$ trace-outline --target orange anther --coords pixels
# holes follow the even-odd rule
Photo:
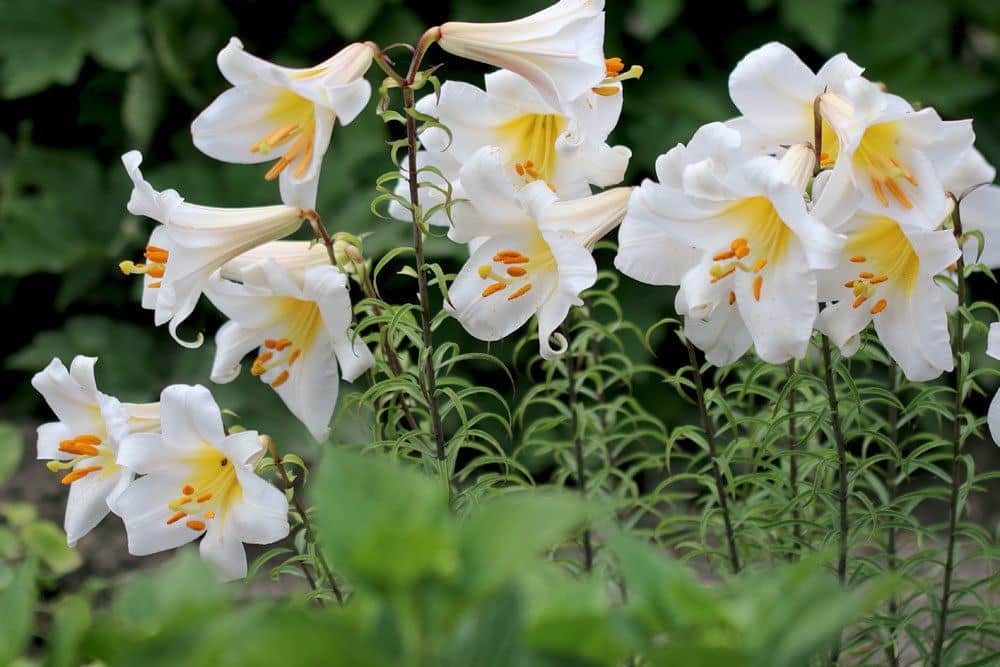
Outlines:
[[[856,255],[849,258],[849,261],[853,263],[860,263],[865,262],[867,258],[864,256],[860,255]]]
[[[520,163],[516,163],[515,165],[515,169],[516,173],[520,176],[524,176],[525,172],[525,170],[522,164]]]
[[[868,281],[872,284],[879,284],[888,281],[888,275],[882,274],[884,275],[875,276]]]
[[[528,292],[532,289],[532,283],[528,283],[523,286],[507,297],[507,300],[510,301],[522,296]]]
[[[762,269],[767,265],[767,258],[761,258],[753,265],[752,270],[755,273],[759,272]]]
[[[202,503],[206,502],[212,498],[212,492],[205,492],[197,497],[196,501],[199,503]]]
[[[195,489],[191,484],[187,484],[182,487],[181,491],[183,495],[194,495]]]
[[[162,264],[168,262],[168,253],[165,251],[151,251],[147,250],[143,256],[151,262]]]
[[[851,280],[844,283],[844,287],[849,288],[853,288],[855,285],[855,281]]]
[[[869,297],[862,295],[857,297],[857,298],[854,302],[852,307],[856,309],[860,307]]]
[[[91,473],[102,469],[102,466],[85,466],[69,473],[60,480],[63,485],[68,485],[86,476]]]
[[[173,524],[187,516],[186,512],[178,511],[169,517],[166,522],[169,525]]]
[[[883,206],[887,207],[889,202],[883,188],[882,182],[874,177],[871,177],[871,185],[874,193]]]
[[[732,250],[726,250],[717,253],[712,257],[713,261],[720,261],[730,259],[736,256],[736,252]]]
[[[884,183],[886,187],[902,206],[907,209],[912,209],[913,204],[898,184],[893,180],[888,180]]]
[[[608,97],[613,96],[619,92],[619,88],[612,86],[601,86],[592,88],[592,92],[600,96]]]
[[[301,349],[294,349],[286,363],[290,366],[295,363],[295,362],[301,355]]]
[[[510,266],[507,270],[508,275],[515,277],[521,277],[527,274],[526,269],[518,266]]]
[[[276,347],[277,343],[278,342],[273,339],[265,339],[264,344],[265,347],[270,349],[274,349]]]
[[[525,168],[532,168],[535,166],[532,160],[527,160],[524,164]]]
[[[508,284],[500,282],[496,282],[491,284],[484,289],[482,293],[482,297],[485,298],[490,296],[506,288]]]
[[[273,356],[273,352],[267,351],[258,355],[254,363],[256,364],[260,363],[261,364],[265,363],[270,360]]]
[[[734,305],[736,301],[736,295],[734,291],[730,291],[729,293],[728,300],[729,305]]]
[[[874,274],[866,271],[867,272],[860,272],[858,275],[859,278],[866,279],[870,279],[874,277]]]
[[[204,513],[205,518],[210,519],[214,519],[216,515],[217,514],[213,511],[208,511]]]
[[[516,257],[505,257],[499,261],[505,265],[516,264],[522,264],[530,262],[530,258],[523,256],[518,256]]]
[[[159,265],[153,265],[148,267],[146,273],[150,276],[154,278],[163,278],[165,270],[163,266]]]
[[[203,531],[206,527],[205,523],[199,520],[188,520],[185,525],[190,529],[196,531]]]
[[[147,286],[148,288],[153,289],[161,287],[161,281],[153,281],[155,282],[150,282]]]
[[[887,301],[884,299],[880,299],[870,310],[870,314],[874,315],[884,311],[887,306]]]
[[[183,505],[191,502],[193,499],[191,495],[184,495],[176,500],[177,505]]]
[[[528,176],[529,176],[533,179],[537,179],[541,177],[535,169],[530,167],[526,167],[525,170]]]
[[[521,252],[514,250],[502,250],[494,254],[493,261],[500,261],[506,257],[517,257],[521,256]]]
[[[81,456],[98,456],[99,450],[96,446],[83,443],[76,440],[65,440],[60,443],[59,450],[66,453]]]
[[[277,128],[270,134],[262,140],[250,148],[250,152],[259,152],[265,146],[269,148],[279,144],[288,138],[290,134],[299,127],[299,123],[288,123]]]
[[[760,301],[760,296],[762,285],[763,277],[759,275],[754,278],[752,285],[753,293],[755,301]]]
[[[286,382],[289,378],[289,373],[287,370],[281,372],[270,384],[273,388],[277,388]]]
[[[622,59],[618,57],[614,57],[605,59],[606,71],[606,76],[611,77],[616,76],[624,70],[624,64]]]
[[[275,349],[278,351],[282,351],[293,343],[289,338],[282,338],[277,340],[275,344]]]
[[[747,238],[742,237],[738,237],[731,242],[731,249],[735,251],[742,246],[748,246],[749,243]]]
[[[735,252],[736,258],[742,259],[749,255],[750,251],[749,247],[747,245],[743,245],[738,248]]]
[[[160,253],[169,254],[168,250],[164,248],[152,245],[147,245],[144,252],[151,253]]]

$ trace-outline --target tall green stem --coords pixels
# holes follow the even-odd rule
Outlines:
[[[941,663],[948,618],[954,567],[960,484],[958,478],[960,470],[960,462],[962,441],[961,422],[964,400],[964,379],[963,360],[965,352],[964,332],[965,328],[963,309],[966,302],[966,291],[964,258],[960,254],[956,263],[957,273],[957,293],[958,305],[955,317],[953,334],[955,363],[954,380],[955,397],[953,411],[951,478],[951,490],[949,504],[949,524],[947,549],[937,630],[933,650],[932,667],[938,667]],[[960,202],[956,202],[954,214],[954,233],[961,249],[963,235],[960,211]]]
[[[566,362],[568,387],[567,392],[571,417],[572,440],[577,470],[577,479],[581,495],[585,500],[587,496],[586,482],[587,484],[583,447],[579,431],[580,427],[577,409],[576,377],[575,372],[575,359],[568,355]],[[583,538],[584,560],[584,570],[591,571],[593,564],[593,551],[591,531],[589,527],[584,531]]]
[[[738,574],[741,568],[739,554],[736,546],[735,535],[728,505],[727,494],[724,483],[721,467],[719,462],[715,431],[708,412],[703,379],[695,350],[692,344],[685,338],[686,345],[695,385],[697,402],[712,464],[716,490],[723,518],[731,568],[734,574]]]
[[[888,504],[891,508],[895,503],[898,491],[897,479],[899,472],[896,460],[899,448],[898,410],[894,403],[889,409],[888,417],[889,437],[895,449],[889,463]],[[887,650],[887,654],[891,667],[899,667],[899,656],[896,648],[897,626],[895,619],[898,615],[899,609],[899,598],[893,593],[888,604],[890,618],[889,643]],[[890,523],[887,532],[887,564],[890,572],[895,572],[898,568],[896,529],[894,524]],[[894,397],[898,387],[898,365],[893,359],[889,368],[889,391]]]
[[[802,541],[801,514],[798,505],[798,457],[796,452],[799,437],[796,419],[794,415],[796,408],[796,397],[794,389],[789,389],[787,399],[787,409],[789,413],[788,424],[789,472],[789,483],[792,506],[793,532],[794,543],[793,552],[799,551]],[[786,366],[786,382],[790,382],[796,372],[795,361],[790,359]],[[789,559],[793,558],[793,553],[789,553]]]

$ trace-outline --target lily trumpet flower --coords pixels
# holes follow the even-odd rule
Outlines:
[[[647,212],[643,227],[653,230],[658,223],[661,235],[702,252],[702,260],[684,274],[680,282],[687,315],[705,319],[721,305],[735,305],[753,340],[759,356],[770,363],[779,363],[805,355],[817,311],[817,270],[834,267],[844,240],[809,212],[802,195],[810,179],[814,162],[811,147],[801,144],[789,148],[781,160],[767,156],[741,160],[739,133],[717,122],[704,127],[693,146],[704,153],[703,159],[684,166],[679,178],[684,188],[647,186],[641,199]],[[616,262],[620,266],[631,264],[630,274],[673,280],[677,275],[647,265],[656,260],[656,253],[638,253]]]
[[[757,143],[771,151],[783,146],[814,141],[814,101],[825,92],[841,92],[845,81],[861,76],[863,69],[842,53],[831,57],[815,74],[789,47],[777,42],[771,42],[751,51],[736,65],[729,78],[730,97],[743,116],[728,123],[743,134],[745,145]],[[823,147],[833,146],[837,138],[828,123],[822,122]],[[832,161],[828,153],[822,162]]]
[[[305,271],[312,267],[330,264],[325,245],[311,241],[290,241],[280,240],[266,243],[242,254],[225,263],[221,268],[221,278],[238,282],[243,280],[242,270],[265,259],[272,259],[298,283],[302,281]]]
[[[337,399],[339,383],[338,365],[346,380],[353,381],[375,363],[369,349],[351,330],[352,310],[345,275],[329,264],[306,268],[299,281],[273,259],[269,258],[243,268],[240,273],[241,284],[216,278],[205,292],[213,304],[231,320],[221,327],[216,336],[217,351],[210,379],[219,383],[230,382],[239,375],[241,358],[257,348],[251,373],[273,388],[289,409],[308,429],[317,440],[324,441],[330,432],[328,427]]]
[[[1000,187],[993,185],[996,171],[976,148],[970,147],[959,160],[955,167],[943,176],[944,188],[956,199],[958,212],[961,216],[962,228],[967,235],[962,246],[966,264],[981,263],[990,268],[1000,268],[1000,221],[995,213],[1000,209]],[[981,254],[979,240],[967,232],[979,231],[983,235]]]
[[[142,158],[138,151],[132,151],[121,157],[134,186],[127,207],[132,214],[150,217],[163,225],[153,231],[142,262],[122,261],[119,266],[126,275],[139,274],[144,276],[143,307],[154,310],[154,321],[157,326],[167,323],[171,334],[178,343],[187,347],[199,347],[204,337],[200,333],[194,342],[183,341],[177,334],[177,328],[193,311],[206,283],[216,270],[230,260],[264,243],[287,236],[299,228],[306,215],[304,209],[284,205],[233,209],[208,207],[186,203],[175,190],[157,191],[144,179],[139,168]]]
[[[500,70],[487,75],[485,91],[467,83],[445,82],[438,97],[430,94],[419,101],[417,107],[419,111],[438,118],[451,132],[450,137],[435,127],[420,137],[430,153],[446,150],[461,165],[466,163],[476,151],[485,146],[497,146],[503,150],[506,168],[511,178],[527,183],[536,180],[547,182],[563,200],[591,195],[591,186],[608,187],[621,183],[632,152],[625,146],[610,146],[605,142],[619,120],[622,107],[621,83],[608,88],[617,94],[605,95],[588,91],[564,111],[547,103],[525,78],[508,71]],[[469,239],[453,239],[462,243]]]
[[[203,386],[172,385],[161,393],[162,434],[133,434],[121,443],[118,458],[120,464],[142,475],[118,497],[117,510],[125,523],[130,554],[141,556],[175,548],[201,537],[200,554],[227,580],[243,578],[248,570],[243,543],[270,544],[289,535],[288,502],[283,493],[256,475],[253,468],[265,452],[256,431],[247,431],[226,435],[220,410],[210,392]]]
[[[191,128],[194,143],[199,150],[212,157],[226,162],[252,164],[277,160],[264,177],[269,180],[279,179],[282,202],[309,209],[314,208],[321,163],[330,143],[335,121],[345,125],[351,122],[369,102],[371,89],[364,76],[371,64],[373,55],[371,47],[360,43],[351,44],[324,62],[311,68],[295,69],[278,66],[247,53],[238,39],[232,38],[216,59],[221,73],[234,87],[221,94],[194,121]]]
[[[820,110],[825,121],[829,123],[837,137],[828,145],[824,137],[823,152],[829,157],[824,161],[834,165],[831,187],[837,181],[847,182],[891,216],[890,206],[920,210],[924,217],[933,218],[943,209],[945,194],[941,175],[948,173],[972,145],[974,137],[970,120],[943,122],[934,109],[926,108],[916,111],[901,98],[886,93],[873,83],[857,77],[843,83],[843,95],[824,93],[820,98]]]
[[[76,356],[68,371],[59,359],[53,359],[49,365],[32,378],[32,385],[42,395],[59,420],[38,426],[37,459],[49,460],[48,467],[52,472],[64,472],[61,483],[70,487],[64,525],[68,543],[72,546],[99,524],[113,507],[118,497],[133,479],[133,472],[117,463],[116,458],[121,440],[131,433],[159,429],[159,404],[124,404],[97,389],[94,373],[95,357]]]
[[[558,108],[575,100],[592,88],[599,86],[607,74],[603,50],[605,25],[604,0],[561,0],[555,4],[534,14],[514,21],[495,23],[448,22],[439,27],[438,41],[441,48],[455,55],[499,67],[520,75],[529,81],[550,106]]]
[[[853,355],[860,345],[860,332],[871,322],[887,351],[897,362],[908,379],[915,381],[928,381],[954,368],[946,314],[955,307],[955,294],[934,280],[934,276],[946,270],[961,254],[952,231],[937,229],[938,222],[947,216],[946,208],[934,219],[927,219],[914,212],[906,212],[890,218],[877,203],[869,202],[836,229],[848,237],[836,267],[821,276],[821,301],[835,301],[820,312],[816,328],[829,336],[845,355]]]
[[[446,308],[470,334],[481,340],[492,341],[504,338],[537,314],[541,355],[548,360],[566,351],[568,344],[564,336],[554,333],[573,306],[584,304],[578,295],[597,280],[597,267],[590,253],[597,241],[619,224],[624,215],[632,188],[616,188],[581,199],[561,202],[543,182],[533,182],[517,190],[506,174],[502,152],[498,149],[487,147],[477,152],[462,170],[462,181],[470,203],[456,211],[455,225],[464,237],[477,239],[473,252],[450,288]]]

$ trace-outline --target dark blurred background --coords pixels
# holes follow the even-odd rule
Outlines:
[[[223,207],[276,203],[277,187],[261,180],[266,167],[220,164],[194,150],[189,137],[189,122],[227,85],[216,69],[215,54],[235,34],[250,52],[283,64],[303,67],[321,61],[351,40],[415,41],[426,27],[448,20],[502,20],[526,15],[549,4],[544,0],[402,2],[398,0],[316,0],[308,3],[204,0],[0,0],[0,89],[4,109],[0,123],[0,312],[3,368],[0,377],[0,420],[26,428],[50,417],[27,381],[57,354],[67,362],[76,353],[99,355],[98,380],[103,389],[132,401],[153,400],[166,383],[208,382],[213,344],[196,351],[180,349],[138,304],[138,281],[119,274],[117,262],[138,257],[152,223],[130,217],[124,209],[130,186],[118,159],[125,150],[141,148],[147,177],[158,189],[175,188],[189,201]],[[726,87],[728,73],[743,54],[770,40],[784,41],[814,68],[842,49],[897,94],[937,108],[945,118],[975,117],[979,146],[991,161],[1000,160],[1000,132],[994,112],[1000,102],[1000,3],[995,0],[741,0],[730,2],[684,2],[680,0],[608,1],[606,53],[646,67],[643,79],[626,84],[625,112],[612,140],[634,149],[627,182],[636,183],[649,174],[656,156],[686,138],[701,124],[734,115]],[[318,209],[331,227],[356,233],[373,232],[365,247],[371,257],[406,241],[407,226],[375,219],[369,211],[375,177],[391,168],[385,145],[387,132],[371,106],[353,125],[336,129],[324,167]],[[221,403],[275,434],[310,440],[272,394],[246,374],[237,383],[216,389]],[[672,313],[672,291],[645,287],[623,278],[619,293],[628,317],[644,327]],[[485,69],[433,50],[428,62],[445,62],[439,76],[480,82]],[[466,251],[441,238],[430,243],[430,255],[455,270]],[[184,330],[214,332],[221,320],[205,302]],[[648,408],[675,398],[669,386],[645,386]],[[365,432],[357,416],[342,414],[338,438]],[[408,293],[385,272],[388,300],[412,300]],[[674,351],[660,336],[660,361],[677,366]],[[978,277],[972,286],[977,297],[990,296],[993,283]],[[637,361],[647,354],[637,340],[630,351]],[[611,268],[611,254],[599,253],[602,268]],[[482,344],[463,337],[466,349],[482,349]]]

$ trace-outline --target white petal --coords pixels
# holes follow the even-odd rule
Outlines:
[[[989,405],[987,419],[990,432],[994,442],[1000,444],[1000,392],[996,392]]]
[[[954,236],[951,231],[945,230],[926,231],[922,230],[912,231],[905,226],[901,226],[919,258],[921,274],[932,276],[943,271],[958,260],[961,254]]]
[[[870,306],[855,308],[850,300],[843,300],[837,303],[826,306],[819,314],[816,321],[816,329],[829,337],[832,342],[837,345],[843,355],[851,356],[859,350],[861,340],[860,333],[865,329],[872,318],[870,311]]]
[[[157,191],[143,178],[140,168],[142,160],[142,153],[133,150],[125,154],[121,158],[127,173],[133,184],[133,189],[126,207],[130,213],[151,218],[162,223],[169,219],[175,209],[184,201],[175,190]]]
[[[65,422],[75,435],[92,434],[104,438],[105,430],[97,405],[97,395],[93,380],[93,368],[96,358],[77,357],[72,364],[74,372],[70,373],[59,359],[53,359],[46,368],[34,375],[32,379],[32,386],[41,394],[60,421]],[[89,378],[85,375],[89,367]]]
[[[941,174],[941,180],[946,190],[960,197],[969,188],[979,185],[992,183],[997,175],[994,167],[988,163],[982,153],[973,147],[969,147],[959,158],[951,169]]]
[[[505,171],[503,154],[497,148],[487,146],[477,151],[461,169],[460,178],[467,197],[471,203],[470,207],[456,207],[453,212],[453,224],[448,237],[457,242],[466,242],[479,236],[495,236],[532,226],[532,221],[518,204],[516,189]]]
[[[167,504],[178,497],[178,491],[187,481],[182,470],[177,469],[170,473],[158,473],[138,478],[117,498],[116,510],[124,522],[128,537],[129,554],[140,556],[176,548],[197,538],[201,533],[187,527],[184,521],[178,521],[168,525],[167,520],[175,513]]]
[[[66,424],[61,422],[51,422],[40,425],[37,429],[37,460],[70,460],[73,455],[60,451],[59,446],[62,441],[72,439],[78,434],[73,432]]]
[[[992,185],[977,188],[966,195],[959,204],[963,231],[978,231],[982,233],[984,244],[978,261],[991,268],[1000,267],[1000,187]],[[979,241],[975,238],[969,238],[964,244],[966,263],[973,263],[979,250]]]
[[[666,230],[667,222],[655,214],[649,207],[648,200],[654,194],[650,191],[662,187],[648,180],[632,194],[627,213],[618,231],[618,252],[614,261],[618,270],[638,281],[655,285],[678,285],[683,275],[700,261],[703,252],[675,240]]]
[[[937,285],[929,279],[923,279],[908,299],[905,295],[889,295],[887,308],[874,317],[875,328],[881,341],[909,380],[917,382],[928,381],[953,368],[950,339],[948,330],[947,313]]]
[[[353,381],[371,367],[375,361],[361,337],[355,336],[351,329],[353,310],[344,275],[332,266],[310,268],[305,275],[305,293],[308,298],[316,301],[322,315],[323,323],[333,343],[335,353],[346,381]]]
[[[199,451],[201,443],[206,442],[212,445],[218,445],[226,437],[220,410],[210,391],[201,385],[171,385],[164,389],[161,395],[161,417],[164,448],[174,455],[182,456],[186,453]]]
[[[538,312],[539,339],[542,358],[550,359],[564,352],[567,347],[563,337],[557,349],[551,346],[554,331],[565,319],[571,307],[584,304],[579,294],[594,285],[597,278],[597,266],[589,251],[574,240],[553,232],[542,232],[558,264],[558,286],[550,297],[543,302]]]
[[[146,474],[170,468],[176,459],[173,451],[166,448],[164,444],[162,435],[157,433],[135,433],[125,438],[120,444],[117,459],[118,464],[140,474]]]
[[[116,488],[123,474],[119,468],[113,471],[100,470],[92,473],[72,483],[69,491],[64,526],[68,543],[72,546],[99,524],[109,511],[108,498]],[[80,465],[91,465],[95,459],[82,460]]]
[[[218,331],[215,338],[216,351],[210,376],[212,381],[221,384],[231,382],[239,375],[241,368],[241,361],[250,351],[261,346],[265,338],[261,337],[259,330],[251,330],[245,329],[235,322],[231,321],[224,324]]]
[[[236,527],[231,516],[227,516],[224,520],[211,521],[199,545],[199,551],[202,559],[211,564],[217,571],[221,579],[225,581],[230,581],[245,578],[248,567],[245,550],[242,543],[236,535]]]
[[[831,90],[835,92],[840,92],[843,84],[846,80],[860,77],[865,69],[854,63],[844,52],[830,58],[815,75],[822,90]]]
[[[688,315],[684,317],[684,331],[689,340],[705,353],[707,361],[716,366],[723,367],[736,362],[743,356],[753,343],[752,338],[744,323],[737,307],[726,303],[720,303],[706,318]]]
[[[312,345],[303,349],[300,359],[288,370],[289,375],[287,380],[275,388],[275,392],[279,395],[292,414],[304,424],[317,441],[322,442],[326,440],[329,434],[329,422],[332,417],[339,390],[339,378],[337,358],[326,334],[317,336]],[[276,368],[261,376],[262,381],[270,383],[282,372]]]
[[[813,99],[823,90],[816,76],[788,46],[775,42],[771,42],[747,54],[736,66],[729,78],[729,91],[734,104],[752,123],[772,136],[782,137],[783,141],[790,144],[809,140],[813,134],[811,107]]]
[[[270,135],[284,123],[272,117],[271,111],[283,91],[279,88],[268,86],[247,86],[227,89],[194,119],[191,127],[192,141],[197,148],[210,157],[227,162],[242,164],[254,164],[278,159],[283,151],[279,148],[272,152],[252,151],[252,147]]]
[[[288,510],[288,501],[284,493],[259,477],[248,467],[237,467],[236,471],[242,492],[241,502],[233,505],[231,518],[235,523],[237,535],[242,542],[252,544],[270,544],[285,538],[289,533]]]
[[[1000,359],[1000,323],[991,323],[988,336],[988,342],[986,350],[987,355],[995,359]]]
[[[264,454],[264,448],[257,431],[247,430],[228,435],[216,448],[231,460],[241,465],[255,465]]]

